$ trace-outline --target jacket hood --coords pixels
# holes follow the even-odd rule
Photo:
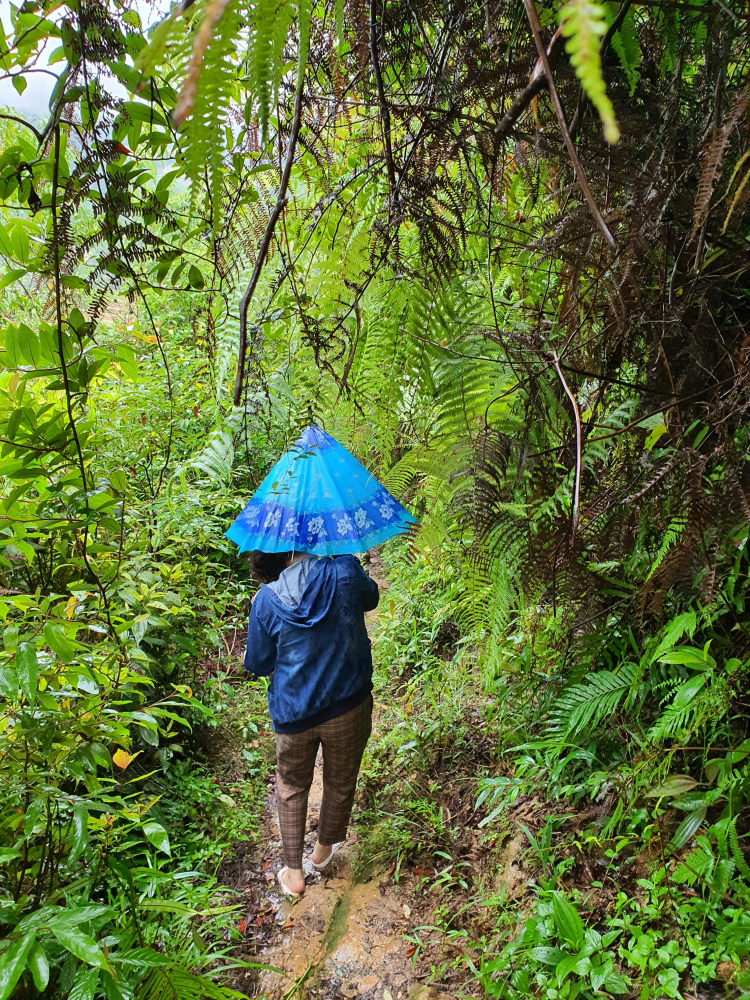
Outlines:
[[[274,613],[287,623],[306,628],[312,627],[324,618],[330,609],[336,591],[337,577],[333,559],[327,557],[313,560],[308,573],[305,587],[295,607],[281,601],[277,593],[270,587],[265,588],[273,606]]]

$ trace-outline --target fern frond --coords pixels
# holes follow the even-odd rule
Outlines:
[[[630,97],[634,94],[639,76],[639,68],[642,56],[637,34],[637,26],[635,9],[630,7],[618,31],[612,36],[611,45],[618,58],[630,88]],[[606,9],[611,21],[613,21],[620,6],[613,3],[606,3]]]
[[[296,14],[295,5],[289,2],[280,3],[276,0],[259,0],[254,6],[247,56],[247,75],[250,88],[257,103],[258,116],[263,140],[267,137],[270,117],[278,92],[284,60],[283,51],[289,28]],[[305,15],[305,23],[309,32],[309,15]]]
[[[653,575],[661,565],[667,553],[680,538],[684,532],[687,522],[686,517],[680,517],[672,519],[666,530],[658,552],[654,560],[645,581],[650,580]]]
[[[148,44],[141,51],[136,58],[134,64],[136,70],[140,72],[144,80],[154,75],[159,65],[164,60],[168,46],[178,29],[177,22],[182,13],[182,7],[178,5],[163,19],[155,25],[151,31],[151,38]]]
[[[136,1000],[245,1000],[244,994],[223,986],[218,985],[205,976],[192,974],[182,966],[154,968],[136,990]]]
[[[736,828],[737,816],[734,816],[729,824],[727,832],[728,841],[734,861],[740,874],[747,884],[750,885],[750,867],[747,863],[739,841],[739,837]]]
[[[179,128],[192,112],[194,106],[205,53],[211,41],[215,26],[221,18],[230,0],[209,0],[204,16],[194,42],[186,76],[172,115],[173,122]]]
[[[203,472],[212,479],[216,481],[225,481],[230,479],[234,457],[234,447],[231,434],[225,429],[218,429],[213,432],[201,450],[183,465],[183,470],[194,468]]]
[[[693,214],[693,223],[690,236],[694,236],[708,217],[711,201],[716,183],[719,177],[722,161],[733,130],[742,117],[750,101],[750,85],[746,85],[738,94],[722,125],[714,131],[712,138],[705,146],[701,155],[701,169]]]
[[[599,113],[607,142],[614,145],[619,139],[620,135],[611,102],[606,93],[599,50],[600,39],[608,30],[603,8],[590,0],[570,0],[560,11],[559,19],[563,34],[567,39],[566,47],[576,74],[585,92]]]
[[[707,674],[701,674],[691,678],[677,689],[673,702],[663,713],[651,729],[648,735],[650,740],[657,741],[674,736],[681,732],[686,732],[690,728],[695,728],[696,722],[695,717],[699,714],[699,710],[704,707],[705,698],[698,697],[707,680]]]
[[[579,732],[589,726],[594,726],[612,714],[622,699],[629,692],[638,667],[634,662],[628,662],[623,665],[618,672],[600,671],[594,674],[586,681],[564,691],[555,704],[550,724],[551,731],[560,734],[570,735]]]

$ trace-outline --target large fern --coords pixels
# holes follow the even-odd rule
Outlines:
[[[555,704],[550,723],[550,731],[567,737],[579,733],[587,728],[595,726],[611,715],[630,690],[638,669],[634,662],[626,662],[617,672],[600,671],[591,675],[589,679],[564,691]]]
[[[245,1000],[244,995],[227,987],[218,985],[205,976],[193,974],[181,965],[170,966],[161,966],[153,969],[136,990],[136,1000]]]

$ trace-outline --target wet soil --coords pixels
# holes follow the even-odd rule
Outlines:
[[[249,972],[244,983],[235,984],[250,995],[280,1000],[296,988],[296,997],[326,999],[359,997],[363,1000],[391,996],[393,1000],[403,1000],[417,992],[429,973],[412,961],[409,942],[404,939],[413,926],[410,890],[396,886],[384,872],[359,880],[354,877],[353,856],[356,841],[354,836],[339,850],[324,873],[316,872],[309,863],[309,853],[314,845],[322,791],[322,763],[319,757],[309,802],[305,866],[307,887],[303,898],[293,901],[281,892],[275,877],[283,864],[273,790],[269,793],[259,862],[247,868],[250,893],[256,910],[245,923],[249,948],[244,960],[260,962],[280,971],[262,970],[259,976]]]

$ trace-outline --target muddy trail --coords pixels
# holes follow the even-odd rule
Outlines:
[[[322,792],[322,755],[319,751],[308,807],[305,857],[306,889],[304,896],[294,901],[281,893],[276,876],[283,863],[276,809],[275,775],[269,776],[260,837],[244,857],[241,851],[232,860],[223,880],[244,897],[241,926],[246,942],[233,958],[272,967],[261,971],[249,969],[238,974],[232,986],[250,996],[272,1000],[342,1000],[349,997],[364,1000],[446,1000],[452,995],[427,984],[435,956],[426,951],[419,954],[407,938],[419,924],[431,923],[429,910],[419,914],[426,902],[409,888],[418,878],[405,876],[396,883],[391,872],[366,870],[357,877],[355,871],[357,828],[351,826],[348,840],[322,874],[313,869],[308,858],[315,842]],[[381,588],[381,596],[388,586],[377,556],[368,569]],[[367,616],[369,630],[378,611]],[[357,870],[362,868],[362,859],[358,859]]]

